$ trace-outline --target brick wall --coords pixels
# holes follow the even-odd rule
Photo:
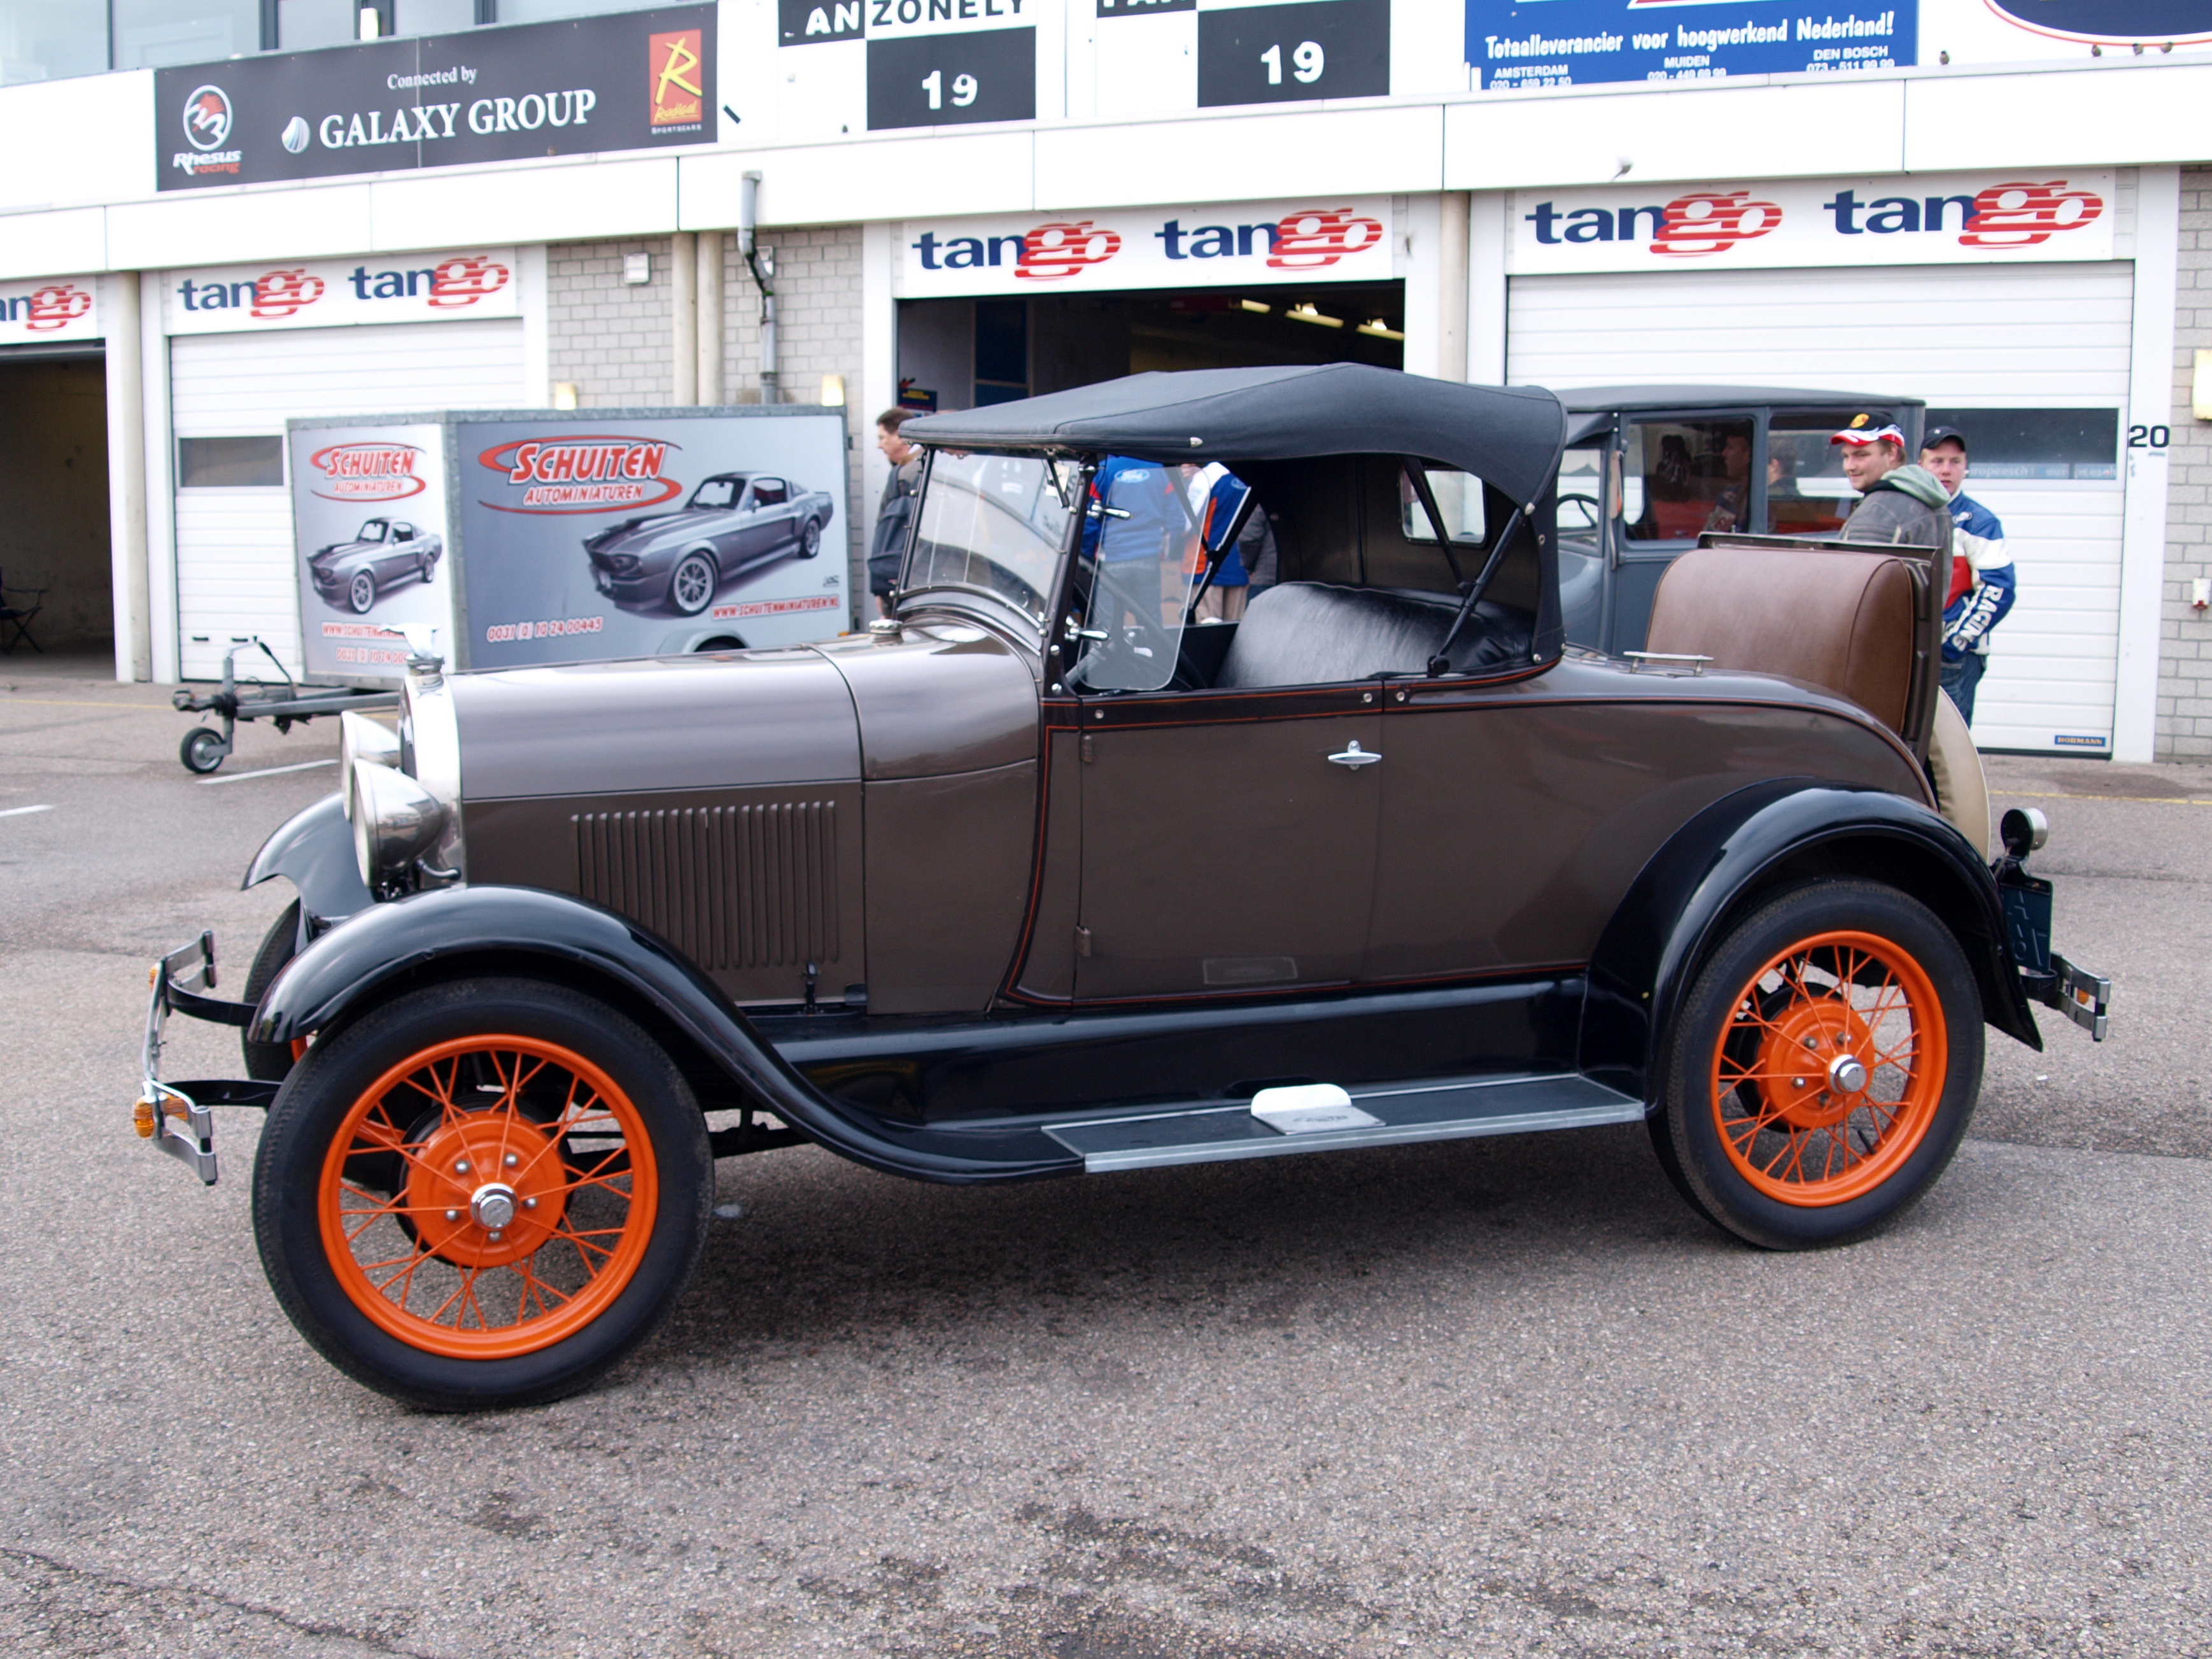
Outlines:
[[[576,383],[581,408],[669,404],[672,399],[672,336],[670,240],[664,237],[556,245],[547,250],[550,380]],[[823,374],[842,374],[851,398],[859,396],[861,359],[861,251],[858,226],[775,228],[760,238],[775,250],[783,402],[811,403],[818,399]],[[724,378],[718,401],[731,404],[759,402],[759,293],[729,234],[722,233]],[[872,518],[872,504],[861,501],[863,442],[872,442],[872,411],[848,404],[848,591],[866,595],[864,530]],[[652,255],[652,282],[635,288],[622,283],[623,256],[639,251]]]
[[[2160,761],[2212,759],[2212,621],[2190,608],[2191,580],[2212,575],[2212,422],[2198,422],[2192,415],[2191,380],[2195,350],[2212,348],[2212,168],[2191,168],[2182,171],[2174,389],[2166,568],[2163,585],[2156,755]]]
[[[554,245],[549,247],[547,268],[550,380],[578,385],[580,406],[583,408],[668,404],[672,400],[672,295],[669,264],[670,239],[664,237]],[[631,287],[622,281],[624,256],[641,252],[651,255],[651,282]]]
[[[860,398],[862,323],[860,229],[855,225],[763,229],[758,240],[775,251],[779,330],[779,373],[784,402],[812,403],[819,398],[823,374],[842,374],[848,400]],[[725,234],[723,240],[725,398],[731,403],[759,401],[759,291],[736,248],[735,235]],[[848,401],[848,591],[865,597],[865,530],[873,519],[872,503],[861,499],[865,444],[873,442],[872,412]],[[871,600],[862,606],[861,626],[875,612]]]

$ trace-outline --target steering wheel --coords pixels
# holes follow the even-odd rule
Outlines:
[[[1596,531],[1601,520],[1601,503],[1595,495],[1580,492],[1572,492],[1558,496],[1558,529],[1563,534]],[[1569,524],[1566,509],[1571,502],[1586,516],[1581,522]]]

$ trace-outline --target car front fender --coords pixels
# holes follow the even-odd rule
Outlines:
[[[1655,1103],[1663,1047],[1692,981],[1727,924],[1763,895],[1820,875],[1861,876],[1901,888],[1929,906],[1956,936],[1977,977],[1985,1022],[2035,1049],[2043,1047],[2007,939],[2001,900],[1991,872],[1958,830],[1926,806],[1889,792],[1786,777],[1753,785],[1716,801],[1684,824],[1647,862],[1608,923],[1593,955],[1581,1046],[1581,1068],[1595,1079]]]
[[[572,985],[612,988],[654,1010],[760,1106],[831,1150],[871,1168],[946,1183],[996,1181],[1081,1172],[1082,1162],[1034,1131],[961,1135],[866,1119],[829,1098],[791,1066],[710,981],[665,941],[617,914],[570,896],[516,886],[480,885],[434,890],[375,906],[319,937],[286,967],[263,997],[250,1033],[256,1042],[287,1042],[336,1027],[416,981],[550,971]]]
[[[250,889],[280,875],[290,880],[300,895],[303,911],[319,923],[334,923],[370,908],[374,901],[361,875],[342,794],[334,793],[295,815],[270,835],[252,860],[241,883],[241,890]]]

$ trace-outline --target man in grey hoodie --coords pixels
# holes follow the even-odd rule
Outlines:
[[[1953,538],[1948,492],[1926,468],[1905,464],[1903,431],[1882,416],[1861,413],[1830,441],[1843,449],[1843,468],[1848,480],[1863,495],[1838,534],[1838,539],[1949,550]]]

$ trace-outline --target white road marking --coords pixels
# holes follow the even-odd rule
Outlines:
[[[0,810],[0,817],[32,814],[54,810],[51,804],[30,805],[9,809]]]
[[[289,765],[221,776],[213,776],[198,780],[203,786],[212,786],[299,771],[337,764],[336,758],[332,757]]]

